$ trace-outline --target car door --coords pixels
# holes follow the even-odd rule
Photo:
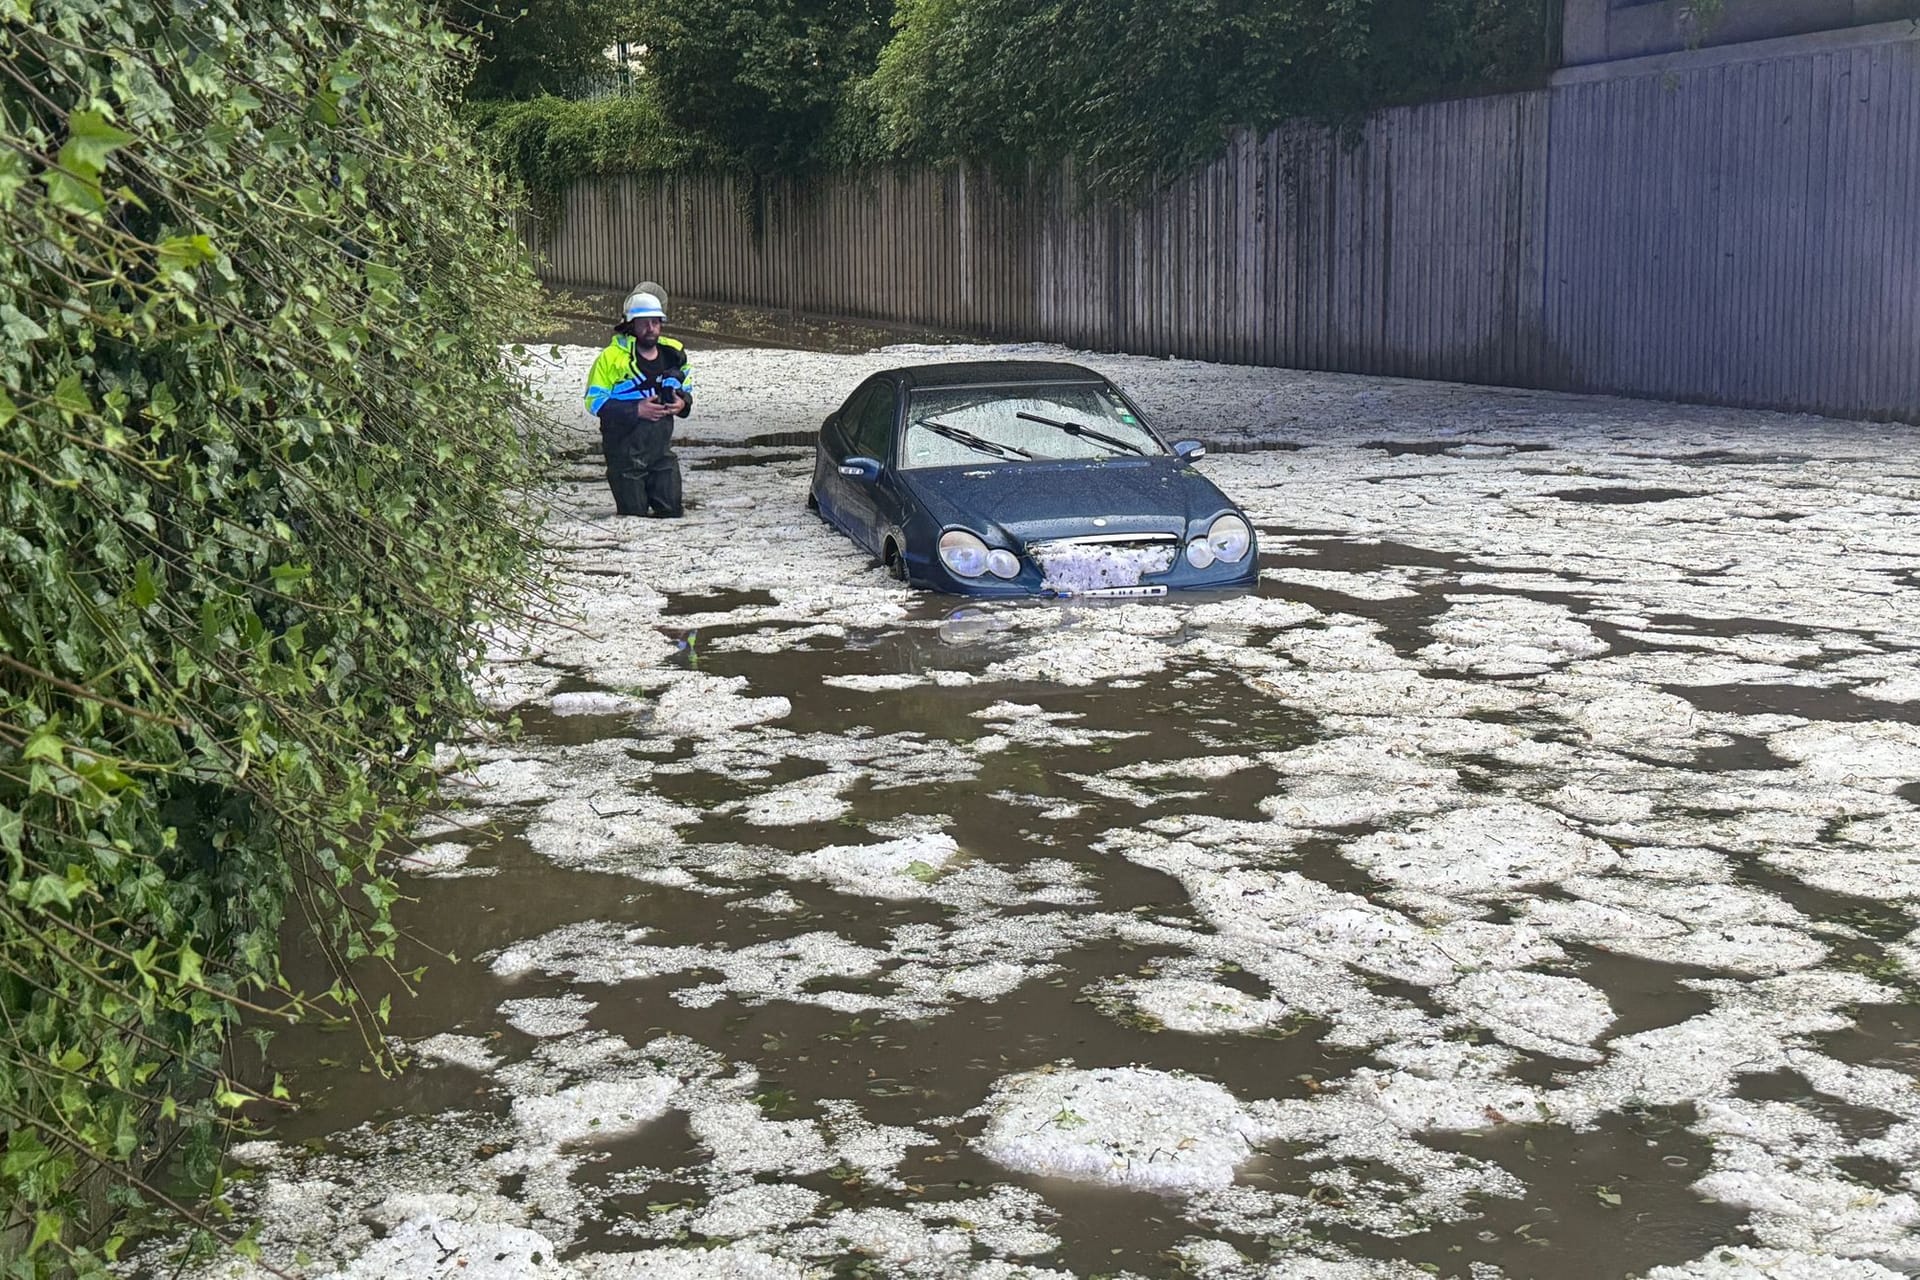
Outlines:
[[[870,385],[868,394],[851,419],[848,458],[869,459],[880,465],[874,477],[842,476],[848,486],[848,517],[857,526],[856,539],[876,555],[880,555],[884,533],[895,514],[890,497],[894,493],[893,456],[894,425],[898,417],[899,389],[895,381],[883,375]]]
[[[867,550],[878,552],[874,536],[876,521],[872,480],[842,471],[851,458],[875,456],[863,450],[873,442],[873,423],[891,416],[897,395],[891,381],[877,375],[850,395],[840,411],[823,424],[815,477],[815,495],[823,515]]]

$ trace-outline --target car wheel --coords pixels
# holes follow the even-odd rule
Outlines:
[[[896,544],[890,540],[885,544],[884,553],[885,566],[889,575],[896,581],[904,583],[908,581],[904,559]]]
[[[810,485],[806,498],[806,509],[815,514],[819,514],[820,509],[816,493]]]

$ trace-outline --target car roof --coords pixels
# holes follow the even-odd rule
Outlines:
[[[1105,376],[1083,366],[1066,362],[1023,360],[990,360],[935,363],[900,367],[885,372],[900,379],[908,389],[1005,384],[1079,382],[1107,383]]]

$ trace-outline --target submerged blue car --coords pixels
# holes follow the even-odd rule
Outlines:
[[[865,380],[821,426],[808,505],[878,559],[898,579],[936,590],[969,595],[1149,596],[1183,588],[1219,588],[1249,583],[1257,574],[1254,530],[1242,511],[1190,465],[1204,450],[1191,440],[1168,447],[1124,394],[1092,369],[1059,362],[988,361],[923,365],[883,371]]]

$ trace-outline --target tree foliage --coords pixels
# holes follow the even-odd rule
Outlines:
[[[876,116],[883,151],[902,158],[1023,162],[1029,158],[1073,157],[1099,185],[1131,189],[1190,168],[1216,154],[1234,127],[1268,128],[1292,116],[1338,117],[1388,103],[1517,83],[1545,69],[1545,0],[1202,0],[1175,6],[1148,0],[900,0],[895,32],[864,91]]]
[[[576,137],[630,128],[643,133],[626,146],[596,145],[594,165],[569,174],[645,170],[675,151],[687,162],[730,163],[764,174],[897,161],[987,163],[1018,170],[1033,160],[1075,159],[1096,189],[1134,192],[1212,158],[1236,127],[1266,129],[1290,118],[1347,119],[1381,105],[1536,84],[1551,65],[1548,18],[1554,0],[1198,0],[1182,5],[1136,0],[682,0],[638,13],[631,31],[650,48],[642,94],[658,104],[659,124],[611,102],[588,103],[566,117],[563,131]],[[496,152],[523,178],[540,168],[524,145],[495,143]]]
[[[468,104],[461,113],[490,159],[501,172],[513,175],[528,190],[536,213],[550,213],[565,189],[584,175],[656,172],[680,168],[714,158],[702,148],[668,124],[646,83],[633,93],[584,101],[545,96],[522,102],[489,101]]]
[[[872,71],[887,36],[892,0],[679,0],[646,11],[639,31],[648,48],[647,70],[667,121],[712,149],[758,173],[796,172],[821,161],[821,149],[853,86]]]
[[[523,255],[502,221],[503,199],[443,103],[458,90],[454,39],[404,0],[0,0],[0,640],[0,1132],[0,1238],[20,1246],[0,1270],[15,1278],[99,1270],[114,1210],[153,1196],[154,1168],[205,1175],[222,1126],[252,1094],[223,1068],[222,1046],[243,1014],[283,1016],[308,1005],[284,990],[278,932],[288,912],[342,976],[324,999],[373,1031],[382,1013],[357,1002],[347,971],[356,958],[391,955],[393,886],[380,872],[432,785],[432,743],[475,706],[468,689],[481,627],[525,588],[531,535],[512,497],[530,481],[519,390],[497,353],[534,293]]]
[[[632,20],[624,7],[609,0],[445,0],[448,25],[471,32],[478,60],[466,92],[473,99],[525,100],[543,95],[570,95],[605,79],[610,69],[604,51],[624,36],[624,26]]]

